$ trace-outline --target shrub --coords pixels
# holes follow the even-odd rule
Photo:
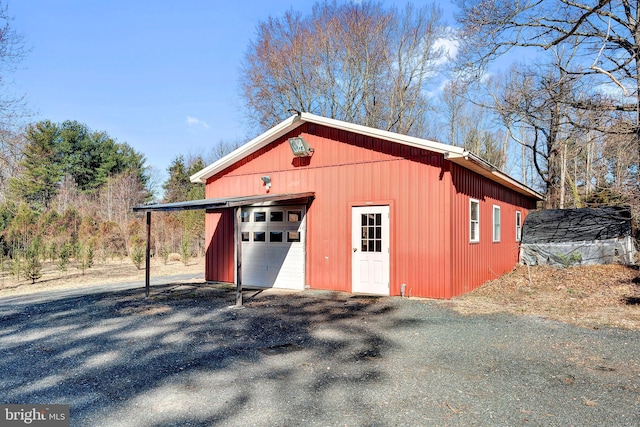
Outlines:
[[[78,265],[81,270],[84,276],[86,269],[91,268],[94,262],[94,243],[92,239],[88,244],[83,244],[79,245]]]
[[[58,256],[58,260],[56,265],[59,271],[66,274],[70,260],[74,251],[73,245],[70,243],[65,243],[62,247]]]
[[[165,244],[161,247],[160,254],[164,265],[167,265],[169,258],[170,253],[168,248],[166,244]]]
[[[138,270],[140,270],[142,265],[142,263],[145,257],[145,254],[143,250],[140,246],[137,245],[132,248],[131,253],[131,259],[134,264]]]
[[[191,250],[190,239],[187,233],[183,237],[181,244],[181,249],[180,253],[181,257],[181,260],[185,266],[188,265],[189,260],[191,256]]]
[[[42,265],[40,261],[40,239],[35,237],[31,242],[26,252],[26,257],[24,269],[25,278],[30,279],[32,284],[42,277]]]

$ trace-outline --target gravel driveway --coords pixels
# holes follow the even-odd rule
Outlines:
[[[228,288],[167,284],[152,286],[153,297],[145,301],[143,288],[116,288],[103,293],[80,291],[0,299],[0,403],[70,404],[72,426],[490,426],[640,426],[640,332],[614,329],[584,329],[539,318],[504,315],[461,316],[435,301],[410,299],[360,297],[319,291],[245,293],[245,308],[234,308],[235,292]]]

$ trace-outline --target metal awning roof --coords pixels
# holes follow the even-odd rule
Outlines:
[[[171,203],[143,205],[133,207],[133,212],[152,212],[188,210],[202,209],[211,210],[216,210],[272,202],[308,199],[314,197],[315,192],[305,192],[302,193],[268,194],[247,196],[239,196],[223,198],[213,198]]]

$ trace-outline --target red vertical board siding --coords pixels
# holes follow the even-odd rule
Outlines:
[[[205,259],[205,279],[209,281],[234,282],[234,229],[233,214],[232,210],[228,210],[221,212],[207,213],[205,219],[205,236],[207,244]]]
[[[529,210],[535,207],[534,201],[457,165],[452,165],[453,218],[455,222],[452,242],[454,250],[452,256],[452,296],[459,295],[470,291],[487,281],[496,278],[513,269],[518,261],[518,252],[519,244],[516,240],[515,229],[515,211],[521,211],[523,220]],[[470,244],[470,199],[478,199],[480,208],[480,242]],[[493,205],[500,206],[501,233],[499,242],[493,242]]]
[[[500,273],[514,266],[517,255],[515,244],[515,209],[506,208],[509,202],[523,203],[528,200],[472,172],[449,163],[440,154],[306,122],[298,128],[209,179],[206,192],[207,197],[222,197],[265,194],[266,190],[260,177],[269,174],[272,183],[271,194],[315,191],[315,198],[308,207],[306,281],[310,288],[343,291],[351,291],[351,208],[364,203],[390,205],[390,295],[399,295],[401,285],[406,284],[406,295],[440,298],[449,298],[472,289],[491,277],[491,271]],[[207,241],[211,242],[207,255],[207,280],[233,281],[233,214],[211,214],[207,216]],[[468,197],[481,199],[481,244],[469,247],[468,239]],[[502,208],[503,243],[511,238],[511,244],[491,245],[491,208],[494,198]],[[314,149],[313,155],[304,165],[292,155],[286,138],[302,135]],[[493,198],[482,196],[482,191],[489,191]],[[524,219],[527,210],[521,209]]]

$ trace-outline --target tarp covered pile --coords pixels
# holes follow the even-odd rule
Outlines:
[[[631,231],[631,211],[625,207],[604,207],[600,208],[561,209],[533,211],[529,213],[524,223],[520,251],[521,263],[529,265],[548,265],[561,266],[620,263],[629,265],[634,264],[635,249]]]

